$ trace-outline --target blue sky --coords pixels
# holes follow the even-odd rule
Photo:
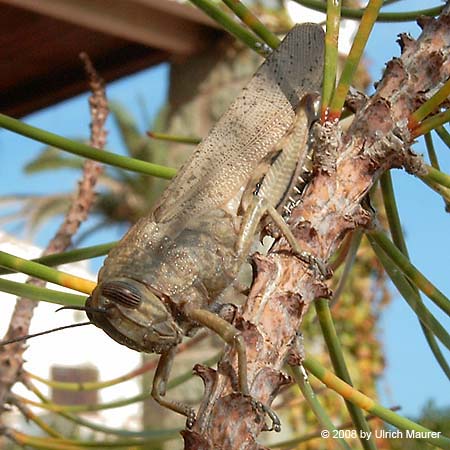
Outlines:
[[[420,408],[428,398],[434,399],[437,405],[449,406],[450,392],[448,381],[432,356],[415,316],[393,287],[394,299],[382,319],[382,329],[381,338],[385,345],[387,357],[387,368],[385,378],[380,384],[380,392],[386,404],[401,404],[403,414],[417,414]],[[418,179],[396,169],[393,174],[397,201],[411,259],[422,272],[448,296],[450,292],[449,268],[450,264],[450,243],[449,239],[450,217],[445,213],[442,200]],[[409,22],[398,26],[393,24],[377,24],[370,39],[366,56],[373,81],[379,79],[386,61],[393,56],[399,56],[400,49],[395,42],[399,29],[417,37],[421,31],[415,23]],[[438,138],[433,138],[443,172],[450,173],[450,153]],[[450,321],[440,310],[424,297],[427,305],[446,328],[450,330]],[[424,2],[414,1],[402,2],[398,9],[419,9],[424,7]],[[419,153],[425,153],[424,143],[421,139],[414,149]],[[427,3],[427,8],[437,4],[437,2]],[[448,351],[443,350],[445,356],[450,360]]]
[[[392,303],[383,316],[381,338],[385,346],[387,358],[386,374],[380,384],[380,391],[384,405],[402,405],[402,414],[416,415],[427,400],[432,398],[439,406],[449,405],[449,397],[442,394],[449,391],[448,382],[429,351],[416,318],[402,299],[393,290],[394,296]],[[450,295],[450,279],[448,272],[450,257],[448,233],[450,229],[450,216],[445,213],[442,200],[419,180],[401,171],[395,171],[393,175],[399,208],[411,257],[421,271],[446,294]],[[72,172],[51,172],[30,176],[23,176],[22,167],[37,155],[43,146],[38,143],[3,130],[0,133],[0,195],[19,193],[43,193],[66,190],[71,191],[79,174]],[[147,112],[152,118],[166,99],[168,66],[161,65],[154,68],[108,85],[108,98],[122,102],[139,121],[142,132],[148,129],[138,97],[144,99]],[[89,120],[87,95],[82,95],[24,118],[29,123],[67,137],[87,136]],[[368,46],[366,60],[373,80],[379,79],[385,63],[393,56],[399,56],[399,48],[395,41],[399,30],[408,31],[414,36],[418,36],[419,28],[413,22],[399,25],[387,24],[376,25]],[[125,230],[117,229],[96,233],[95,240],[86,240],[82,245],[91,245],[119,238]],[[114,151],[123,152],[122,142],[111,120],[108,124],[109,133],[108,148]],[[443,170],[450,173],[450,152],[435,138],[436,148]],[[57,223],[50,223],[37,237],[36,242],[44,246],[57,227]],[[428,305],[448,330],[450,321],[427,301]],[[423,2],[400,2],[411,9],[423,7]],[[423,143],[419,142],[415,149],[420,153],[425,152]],[[443,351],[447,358],[450,353]]]

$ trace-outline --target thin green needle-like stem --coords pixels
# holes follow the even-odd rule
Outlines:
[[[350,385],[352,384],[351,378],[345,362],[341,347],[335,327],[332,318],[328,299],[320,298],[315,300],[314,304],[324,338],[327,346],[334,370],[340,378]],[[354,424],[357,429],[364,432],[365,436],[372,436],[370,428],[361,409],[357,406],[345,399],[347,408]],[[371,438],[367,439],[362,437],[362,433],[359,433],[359,438],[363,448],[367,450],[376,450],[375,441]]]
[[[34,301],[43,301],[66,306],[83,306],[87,298],[86,296],[78,295],[50,289],[34,286],[30,284],[15,282],[10,280],[0,279],[0,291],[14,295],[27,298]]]
[[[450,381],[450,366],[441,350],[433,333],[429,330],[421,323],[421,326],[428,344],[436,360],[449,381]]]
[[[317,438],[323,439],[323,429],[315,432],[303,435],[287,440],[271,444],[271,449],[275,449],[287,447],[290,449],[297,445],[308,441]],[[353,429],[353,422],[348,422],[338,426],[337,430]],[[376,416],[372,414],[366,416],[366,420],[372,420],[376,418]],[[334,439],[333,435],[329,435],[333,438]],[[398,410],[398,407],[394,408]]]
[[[333,273],[336,272],[339,267],[345,262],[346,258],[351,246],[353,233],[348,233],[344,239],[341,245],[335,253],[331,258],[329,264],[330,269]]]
[[[445,205],[446,212],[450,212],[450,189],[446,188],[441,185],[424,178],[420,178],[421,181],[439,195],[441,196],[444,201]]]
[[[267,52],[271,50],[264,43],[260,41],[248,30],[240,25],[218,7],[216,3],[211,0],[191,0],[189,1],[204,12],[231,34],[241,41],[250,48],[263,56],[267,56]]]
[[[117,408],[141,401],[151,397],[151,392],[142,393],[132,397],[105,403],[99,404],[73,405],[68,405],[48,404],[36,402],[23,397],[17,397],[23,402],[38,407],[55,412],[78,413],[92,411],[96,411]],[[181,374],[173,379],[167,384],[167,390],[170,390],[182,384],[193,377],[192,369],[185,372],[186,373]],[[202,362],[202,364],[208,366],[213,364],[219,360],[220,355],[216,355]]]
[[[28,261],[47,266],[55,266],[64,264],[93,258],[107,254],[117,243],[119,241],[113,241],[108,243],[76,249],[60,253],[48,255],[33,259]],[[15,270],[12,270],[0,268],[0,275],[4,275],[16,272]]]
[[[433,130],[439,126],[443,125],[450,121],[450,108],[448,110],[441,112],[430,117],[424,120],[419,124],[411,129],[411,137],[416,138]]]
[[[422,175],[419,177],[425,180],[438,183],[445,187],[450,188],[450,175],[449,175],[438,170],[437,170],[431,166],[426,166],[428,172],[426,175]]]
[[[142,447],[147,448],[152,445],[156,445],[168,439],[167,437],[155,437],[144,439],[120,439],[108,441],[101,441],[83,440],[50,438],[34,437],[10,428],[5,431],[5,435],[23,448],[31,447],[44,450],[78,450],[88,448],[104,449],[109,448],[134,449]],[[159,433],[165,434],[164,430]],[[171,429],[168,433],[172,433]]]
[[[383,7],[402,1],[403,0],[384,0],[383,3]]]
[[[278,47],[280,43],[280,39],[273,33],[255,16],[251,10],[246,7],[243,3],[238,0],[222,0],[241,20],[245,24],[257,35],[270,47],[274,49]]]
[[[23,380],[28,382],[28,378],[36,380],[46,385],[56,389],[72,391],[84,391],[97,390],[116,385],[122,382],[127,381],[157,368],[158,359],[153,359],[143,364],[139,367],[134,369],[127,373],[118,377],[108,380],[96,382],[66,382],[46,379],[39,376],[23,370],[24,377]],[[195,346],[207,336],[207,332],[203,331],[198,333],[186,342],[184,342],[177,347],[178,354],[183,352]]]
[[[362,393],[325,368],[317,361],[309,356],[304,361],[304,365],[307,369],[311,373],[327,386],[337,392],[349,401],[361,408],[375,415],[383,420],[400,429],[407,431],[410,438],[419,437],[425,441],[438,446],[444,449],[450,449],[450,439],[444,436],[435,437],[437,433],[419,424],[401,416],[389,409],[383,407],[367,396]]]
[[[442,141],[446,144],[449,149],[450,147],[450,134],[442,125],[437,127],[436,127],[434,131],[436,132]]]
[[[74,413],[79,413],[93,411],[98,411],[118,408],[142,401],[151,397],[151,393],[150,392],[143,394],[139,394],[135,396],[123,399],[105,403],[95,404],[71,405],[63,405],[52,403],[47,404],[35,401],[20,396],[16,396],[21,402],[43,409],[57,413],[59,412]]]
[[[27,422],[31,421],[37,425],[40,429],[50,436],[56,438],[63,438],[63,435],[49,425],[37,415],[30,409],[21,403],[15,400],[16,399],[13,393],[9,398],[8,402],[18,408],[27,421]]]
[[[360,61],[363,52],[370,34],[378,15],[380,9],[382,5],[382,0],[369,0],[363,16],[360,23],[358,31],[347,58],[339,81],[330,103],[329,112],[328,116],[332,121],[340,117],[347,94]]]
[[[327,5],[326,31],[325,42],[325,58],[323,84],[322,98],[321,117],[322,123],[326,118],[327,110],[335,88],[338,58],[338,49],[339,29],[341,14],[341,7],[342,1],[328,0]]]
[[[392,180],[390,172],[385,172],[380,178],[380,184],[385,208],[391,234],[394,243],[397,247],[405,256],[409,258],[408,251],[404,237],[396,203]],[[378,253],[383,258],[384,266],[388,265],[392,270],[392,274],[397,278],[394,282],[399,290],[403,289],[402,295],[410,305],[416,305],[420,304],[422,313],[428,317],[427,311],[417,288],[397,272],[386,255],[380,249]],[[450,368],[436,341],[433,331],[418,317],[422,331],[431,350],[440,367],[450,380]],[[445,332],[441,335],[445,338]]]
[[[58,148],[67,152],[110,165],[140,173],[167,179],[171,179],[176,174],[176,170],[172,168],[166,167],[140,160],[101,150],[95,148],[82,143],[71,140],[55,134],[30,125],[0,113],[0,127],[4,128],[21,135],[32,139]]]
[[[429,115],[433,113],[443,102],[447,100],[450,95],[450,78],[444,84],[436,93],[425,102],[416,110],[411,114],[408,120],[408,124],[410,129],[414,129],[422,121]]]
[[[431,164],[435,169],[440,170],[440,167],[436,152],[435,150],[433,141],[432,137],[430,133],[426,133],[424,137],[425,137],[425,141],[427,149],[427,151],[430,161]]]
[[[416,286],[450,317],[450,300],[435,286],[413,265],[412,265],[408,259],[389,239],[385,234],[380,231],[373,230],[368,232],[368,234],[383,250],[397,266],[409,279]]]
[[[383,266],[392,281],[402,296],[424,326],[428,328],[450,351],[450,336],[446,330],[425,306],[416,290],[388,256],[384,252],[374,239],[370,235],[366,235],[377,257]]]
[[[402,228],[395,197],[392,180],[391,173],[388,171],[382,174],[380,178],[380,185],[382,193],[384,205],[391,234],[394,242],[399,249],[404,255],[408,256],[408,252],[402,229]]]
[[[185,136],[173,135],[164,133],[149,131],[148,130],[147,135],[150,137],[157,140],[169,141],[172,142],[189,144],[196,145],[200,143],[202,139],[195,137],[189,137]]]
[[[23,273],[33,277],[37,278],[72,289],[85,293],[90,294],[97,284],[90,280],[75,276],[29,260],[0,251],[0,266]]]
[[[439,194],[443,198],[445,205],[446,212],[450,212],[450,189],[443,186],[434,182],[427,178],[421,177],[421,181],[425,183],[429,187]],[[424,135],[428,154],[432,167],[440,172],[440,167],[436,152],[435,151],[431,133],[427,133]]]
[[[352,268],[354,264],[356,258],[356,254],[359,248],[362,238],[362,230],[356,230],[353,234],[348,252],[347,254],[343,271],[341,275],[337,286],[334,290],[331,302],[332,307],[339,299],[344,289]]]
[[[399,22],[416,21],[421,15],[434,16],[439,15],[445,6],[438,6],[431,8],[411,11],[397,12],[383,12],[378,15],[377,22]],[[326,4],[321,0],[294,0],[295,2],[312,9],[323,12],[326,12]],[[361,19],[365,11],[361,9],[345,8],[344,6],[341,11],[342,17],[357,20]]]
[[[64,408],[49,402],[29,380],[24,379],[24,384],[33,392],[38,396],[42,403],[33,402],[27,399],[19,397],[20,401],[52,411],[74,422],[98,431],[136,438],[137,437],[144,438],[144,441],[135,441],[141,443],[161,442],[175,437],[179,430],[144,431],[142,432],[128,432],[125,430],[116,430],[95,424],[80,418],[72,414],[72,412],[82,412],[88,410],[101,410],[119,407],[148,398],[150,394],[143,394],[119,401],[107,403],[100,405],[80,405],[86,408]],[[169,382],[167,388],[169,390],[179,385],[192,378],[192,371],[189,370]],[[219,354],[203,362],[207,366],[213,364],[219,360]],[[93,443],[93,446],[101,447],[102,443]]]
[[[334,436],[337,430],[327,413],[318,400],[307,378],[306,373],[302,373],[301,369],[297,366],[291,366],[290,368],[293,376],[303,395],[317,418],[323,429],[329,430],[331,436]],[[347,450],[351,450],[349,446],[345,440],[339,437],[336,441],[340,448]]]
[[[150,439],[152,438],[158,441],[165,441],[176,437],[180,430],[179,429],[159,430],[154,430],[132,431],[121,429],[107,427],[84,419],[74,414],[62,412],[57,412],[56,414],[67,419],[68,420],[79,425],[89,428],[93,430],[124,437]],[[22,379],[23,384],[32,392],[44,403],[51,403],[49,399],[29,380]]]
[[[44,378],[24,370],[23,372],[25,376],[38,381],[54,389],[79,392],[86,391],[98,390],[116,385],[134,378],[156,368],[157,364],[157,359],[153,359],[139,367],[126,374],[109,380],[96,382],[70,382],[58,381]]]

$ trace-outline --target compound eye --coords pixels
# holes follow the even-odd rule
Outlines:
[[[113,281],[104,283],[102,286],[101,289],[101,295],[105,297],[109,300],[122,306],[135,309],[140,305],[141,301],[141,294],[139,290],[134,286],[124,281]]]

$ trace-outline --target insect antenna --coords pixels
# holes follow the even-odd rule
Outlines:
[[[64,306],[59,308],[54,312],[58,312],[64,310],[76,310],[88,312],[99,313],[106,313],[108,309],[104,307],[96,308],[84,306]]]
[[[86,322],[78,323],[59,327],[33,334],[31,334],[23,336],[8,340],[0,341],[0,347],[6,345],[26,340],[30,338],[36,337],[62,330],[70,328],[73,328],[93,324],[93,322],[89,321]]]

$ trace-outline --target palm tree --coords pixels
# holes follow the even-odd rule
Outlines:
[[[93,209],[89,227],[78,237],[76,244],[80,243],[85,237],[100,229],[120,226],[121,233],[147,212],[155,200],[160,194],[166,181],[136,173],[131,173],[112,167],[106,167],[99,180],[99,190],[97,200]],[[2,221],[14,223],[25,228],[30,233],[34,233],[47,222],[65,213],[71,200],[71,194],[61,193],[53,193],[45,195],[12,195],[2,198],[3,205],[11,205],[20,209],[3,216]],[[109,107],[123,142],[126,154],[132,157],[161,164],[167,164],[167,145],[163,142],[152,140],[139,129],[137,123],[124,106],[116,102],[111,102]],[[27,164],[24,168],[25,173],[30,174],[59,170],[81,170],[84,161],[81,157],[63,154],[59,149],[52,147],[45,147],[38,156]],[[163,107],[153,124],[148,125],[157,130],[162,127],[165,119],[165,110]]]

